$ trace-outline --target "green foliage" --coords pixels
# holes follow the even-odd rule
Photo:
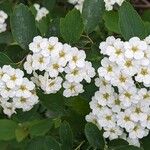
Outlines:
[[[13,63],[13,62],[8,56],[1,52],[0,53],[0,66],[2,67],[4,65],[9,65]]]
[[[85,31],[88,33],[92,32],[96,27],[102,20],[102,16],[104,12],[104,1],[102,0],[85,0],[83,7],[82,13],[84,24]]]
[[[17,43],[24,49],[28,49],[28,46],[31,41],[32,43],[33,37],[35,37],[37,34],[37,30],[35,25],[35,21],[34,17],[30,11],[28,7],[22,4],[21,4],[17,6],[16,7],[11,17],[11,27],[13,36]]]
[[[61,149],[64,150],[72,150],[73,146],[73,134],[70,126],[69,123],[65,122],[63,122],[60,126],[59,135],[60,133],[61,145]]]
[[[44,136],[46,137],[38,137],[34,139],[32,139],[29,143],[26,148],[26,150],[62,150],[60,148],[60,144],[53,138],[49,136]]]
[[[75,9],[74,9],[68,13],[65,17],[66,18],[62,18],[60,22],[60,31],[62,35],[62,36],[66,42],[71,43],[76,43],[80,38],[83,31],[83,23],[81,15],[79,11]]]
[[[96,125],[95,125],[91,123],[87,123],[85,127],[85,134],[88,141],[93,148],[99,148],[104,149],[105,145],[105,143],[103,137],[101,130],[100,132],[99,130]]]
[[[100,53],[99,47],[99,43],[105,40],[109,36],[114,36],[122,39],[127,40],[134,36],[137,36],[143,39],[150,34],[150,9],[145,10],[136,8],[128,1],[124,2],[121,7],[115,6],[114,10],[110,11],[105,11],[104,0],[85,0],[82,11],[81,12],[75,8],[65,0],[0,0],[0,10],[5,11],[8,15],[6,22],[7,26],[7,30],[0,34],[0,68],[4,65],[11,65],[21,69],[25,72],[25,77],[30,78],[23,69],[23,65],[27,56],[32,51],[29,51],[29,43],[31,43],[34,37],[38,35],[49,38],[49,37],[54,36],[58,37],[61,42],[69,44],[85,51],[88,61],[90,61],[96,70],[100,65],[100,62],[103,57]],[[57,94],[46,94],[40,89],[36,89],[39,97],[39,103],[33,107],[30,111],[24,112],[21,110],[16,110],[16,114],[9,118],[4,114],[0,107],[0,150],[150,150],[150,135],[140,140],[141,144],[140,148],[134,146],[130,146],[128,142],[122,139],[116,139],[111,141],[103,138],[103,130],[100,131],[96,125],[86,122],[85,117],[90,111],[89,103],[96,90],[99,90],[94,84],[94,79],[92,79],[91,83],[83,83],[85,92],[75,97],[65,98],[60,90]],[[49,14],[40,21],[35,21],[35,19],[37,12],[33,5],[34,3],[38,3],[41,7],[45,7],[49,10]]]
[[[120,29],[122,36],[126,39],[124,40],[128,40],[132,37],[137,36],[143,39],[144,38],[146,33],[144,24],[141,18],[138,14],[134,9],[130,3],[126,2],[125,1],[121,7],[120,6],[119,15],[119,23]]]
[[[49,94],[44,94],[41,92],[39,92],[39,96],[42,104],[50,111],[52,112],[52,115],[57,116],[64,116],[62,115],[66,114],[65,104],[64,99],[62,95],[58,93],[56,94],[51,94],[47,95]]]
[[[118,12],[114,11],[107,11],[109,12],[105,12],[104,17],[105,25],[107,29],[115,33],[118,33],[119,35],[120,31],[119,24],[118,25],[119,17]]]
[[[17,123],[11,120],[5,119],[1,119],[0,122],[0,140],[11,140],[15,138],[15,130],[17,126]]]

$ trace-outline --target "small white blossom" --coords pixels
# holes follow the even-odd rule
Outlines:
[[[49,12],[45,7],[41,7],[40,9],[40,5],[35,3],[34,6],[37,12],[36,16],[36,20],[39,21],[49,13]]]
[[[8,18],[8,16],[4,11],[0,10],[0,33],[7,31],[6,30],[7,24],[5,23],[7,18]]]

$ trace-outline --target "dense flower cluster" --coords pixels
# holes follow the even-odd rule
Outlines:
[[[69,3],[73,4],[74,6],[75,4],[75,8],[81,11],[79,12],[83,12],[82,11],[84,0],[69,0]]]
[[[6,30],[7,24],[5,23],[7,18],[8,18],[8,16],[4,11],[0,10],[0,33],[7,31]]]
[[[108,37],[105,42],[100,43],[101,53],[105,56],[101,62],[101,66],[98,70],[99,78],[95,79],[95,84],[99,89],[92,98],[90,105],[92,112],[85,117],[87,121],[96,123],[99,128],[103,128],[104,132],[103,136],[110,139],[123,138],[127,140],[131,144],[139,146],[139,139],[140,139],[148,135],[150,128],[150,91],[148,87],[150,87],[150,36],[145,39],[146,40],[141,40],[137,37],[132,37],[129,41],[125,42],[121,41],[121,39],[116,39],[113,37]]]
[[[117,5],[121,6],[122,4],[125,0],[104,0],[105,4],[105,7],[107,11],[109,11],[113,9],[113,6],[117,4]]]
[[[34,6],[37,12],[36,16],[36,20],[39,21],[49,13],[49,12],[45,7],[41,7],[40,9],[40,5],[35,3]]]
[[[83,89],[83,85],[80,83],[84,80],[86,80],[86,82],[91,82],[91,78],[95,76],[95,71],[91,63],[85,60],[86,59],[86,55],[84,51],[83,50],[79,50],[75,47],[71,47],[71,46],[67,44],[63,44],[59,42],[57,37],[43,38],[40,36],[38,36],[34,38],[32,43],[30,43],[29,48],[33,53],[32,55],[28,55],[24,67],[28,74],[31,74],[33,71],[33,75],[32,79],[46,94],[55,93],[61,89],[63,83],[64,90],[63,94],[65,97],[76,96],[84,91]]]
[[[114,5],[117,4],[120,6],[121,6],[124,1],[125,0],[104,0],[105,4],[106,11],[107,9],[108,11],[112,10]],[[73,4],[73,6],[74,4],[76,8],[82,12],[82,11],[84,0],[69,0],[69,3]]]
[[[34,105],[38,103],[38,98],[35,92],[35,85],[31,80],[30,82],[27,78],[23,77],[24,75],[23,71],[22,71],[19,69],[15,69],[8,65],[4,65],[1,69],[0,67],[0,105],[2,106],[3,110],[4,113],[10,117],[13,113],[16,113],[15,109],[21,109],[24,111],[29,111]]]

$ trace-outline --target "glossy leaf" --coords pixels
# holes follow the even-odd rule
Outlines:
[[[85,0],[83,6],[82,14],[85,28],[85,31],[88,33],[92,32],[96,27],[99,23],[100,22],[102,21],[102,17],[104,10],[104,1],[102,0]]]
[[[11,17],[11,27],[13,36],[17,43],[24,49],[28,49],[28,46],[31,41],[32,43],[33,38],[37,35],[37,30],[36,28],[34,16],[33,16],[28,7],[22,4],[19,5],[15,8],[13,13]]]

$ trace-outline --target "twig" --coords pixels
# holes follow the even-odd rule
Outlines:
[[[142,0],[145,4],[150,5],[150,1],[149,3],[147,0]]]
[[[83,145],[85,141],[82,141],[75,149],[75,150],[79,150],[79,148]]]
[[[150,4],[148,5],[134,5],[135,7],[140,8],[150,8]]]
[[[86,35],[82,35],[82,37],[84,37],[88,39],[92,44],[94,43],[91,38],[87,35],[86,37]]]

